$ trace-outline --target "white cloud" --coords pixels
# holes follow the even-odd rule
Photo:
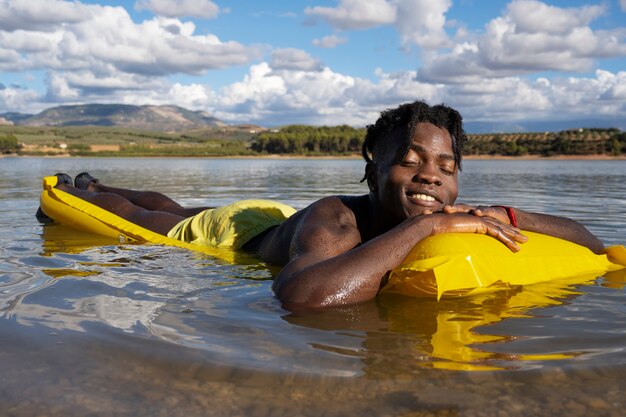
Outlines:
[[[445,14],[452,4],[451,0],[432,1],[428,0],[341,0],[336,7],[307,7],[304,12],[314,20],[322,19],[335,28],[341,30],[366,29],[384,25],[393,25],[400,34],[404,46],[416,45],[428,49],[442,48],[449,45],[448,37],[444,29],[446,24]],[[322,44],[321,40],[313,43]],[[327,43],[334,39],[330,38]]]
[[[52,100],[62,100],[79,96],[82,100],[87,101],[93,100],[98,101],[108,96],[115,95],[120,91],[136,92],[141,91],[146,91],[151,89],[158,90],[162,90],[165,83],[158,78],[141,76],[142,75],[124,73],[112,71],[104,71],[98,75],[88,70],[53,72],[48,78],[48,97]],[[62,92],[76,91],[76,95],[58,94],[57,91]],[[57,89],[60,86],[64,86],[62,90]]]
[[[323,71],[274,71],[267,62],[252,67],[250,72],[241,82],[235,83],[219,91],[210,109],[216,116],[233,122],[253,121],[261,124],[274,125],[293,123],[365,125],[374,121],[381,110],[406,102],[423,99],[430,103],[446,103],[460,110],[466,121],[519,122],[530,119],[537,120],[576,120],[593,115],[619,120],[626,118],[626,107],[623,103],[626,96],[626,72],[613,73],[606,71],[597,71],[594,77],[580,78],[566,78],[549,81],[542,79],[535,81],[514,77],[481,80],[476,83],[453,85],[423,83],[416,81],[416,72],[410,71],[389,74],[377,69],[375,81],[339,74],[326,67]]]
[[[229,120],[268,121],[272,124],[281,124],[302,122],[306,119],[320,123],[326,118],[321,114],[331,110],[329,103],[348,87],[355,84],[351,77],[333,73],[328,69],[313,72],[301,71],[274,71],[268,63],[262,63],[251,67],[249,74],[245,76],[244,80],[226,87],[220,91],[215,116]]]
[[[262,63],[252,67],[249,74],[241,82],[235,83],[221,90],[216,100],[215,115],[226,120],[242,122],[251,121],[272,125],[295,123],[364,125],[372,122],[381,110],[405,101],[410,101],[420,98],[430,100],[438,100],[441,87],[419,83],[415,79],[415,73],[407,72],[392,74],[378,73],[379,79],[378,83],[365,79],[353,77],[335,72],[328,68],[318,71],[285,70],[276,72],[268,63]]]
[[[573,72],[583,72],[592,69],[595,58],[626,55],[626,32],[622,29],[594,31],[587,25],[605,10],[598,7],[589,7],[565,9],[548,6],[540,2],[529,0],[517,0],[510,4],[505,15],[494,19],[486,25],[485,32],[477,41],[462,43],[457,45],[449,51],[432,55],[419,72],[420,79],[435,82],[449,82],[453,83],[474,82],[485,77],[505,77],[549,70]]]
[[[65,78],[57,74],[52,74],[49,78],[47,83],[48,85],[48,98],[49,100],[57,103],[62,102],[74,101],[80,98],[80,93],[79,89],[71,87],[68,82]],[[86,97],[81,98],[85,99]]]
[[[33,90],[16,87],[8,87],[0,88],[0,113],[7,111],[16,111],[26,113],[36,113],[52,106],[66,104],[101,103],[116,103],[138,105],[168,105],[175,104],[188,109],[214,109],[217,96],[209,86],[198,84],[167,83],[162,80],[156,80],[133,75],[122,76],[118,78],[90,79],[94,74],[77,72],[78,73],[53,73],[46,79],[47,91],[43,95]]]
[[[406,46],[414,44],[426,49],[434,49],[444,47],[449,45],[448,37],[444,29],[446,22],[445,14],[452,5],[450,0],[433,1],[427,0],[397,0],[397,18],[394,24],[401,36],[403,44]]]
[[[507,10],[507,14],[515,24],[517,33],[536,33],[565,35],[575,28],[586,26],[593,20],[603,14],[607,10],[602,6],[586,6],[579,8],[562,8],[551,6],[536,0],[515,0],[508,5]]]
[[[129,90],[116,92],[116,98],[114,102],[132,105],[170,105],[174,104],[187,109],[196,110],[214,109],[215,94],[210,87],[205,85],[195,84],[184,85],[179,83],[175,83],[171,85],[164,84],[158,88],[154,88],[138,91],[131,91]]]
[[[11,31],[0,29],[0,68],[4,70],[46,69],[89,70],[95,73],[105,71],[157,76],[178,73],[199,74],[211,69],[245,64],[260,56],[261,50],[257,47],[246,46],[236,42],[223,42],[213,34],[195,35],[195,25],[191,22],[182,22],[176,19],[156,18],[139,23],[133,22],[126,10],[120,7],[107,7],[64,2],[50,2],[58,8],[51,8],[48,16],[18,0],[15,7],[19,6],[24,19],[16,18],[10,27]],[[7,20],[6,11],[0,7],[0,19]],[[31,20],[26,19],[30,13],[34,16]],[[33,0],[32,5],[40,1]],[[55,13],[57,9],[64,13]]]
[[[620,0],[620,6],[622,11],[626,11],[626,0]]]
[[[57,29],[58,25],[65,24],[77,23],[88,19],[93,9],[91,6],[84,5],[80,3],[71,3],[60,0],[0,0],[0,28],[4,31],[25,30],[48,31],[52,31]]]
[[[533,83],[516,77],[494,79],[485,79],[472,83],[448,86],[446,90],[447,101],[461,111],[465,120],[498,122],[507,121],[511,122],[530,119],[539,120],[551,114],[552,104],[545,91],[536,87]]]
[[[451,28],[445,17],[451,1],[395,0],[371,2],[339,1],[336,8],[310,8],[309,16],[324,19],[339,29],[369,27],[382,24],[396,27],[404,46],[422,46],[422,66],[419,70],[390,73],[378,70],[369,79],[338,72],[304,50],[289,48],[271,50],[271,58],[254,65],[249,64],[264,50],[234,42],[225,42],[210,34],[197,34],[195,23],[174,18],[159,17],[136,23],[123,8],[51,0],[13,1],[0,0],[0,71],[45,70],[48,74],[43,92],[13,86],[0,86],[0,111],[36,112],[56,104],[82,103],[175,104],[195,110],[205,110],[229,122],[255,122],[268,126],[293,123],[365,125],[374,121],[381,110],[421,98],[430,103],[445,103],[459,109],[468,121],[580,119],[592,115],[626,121],[626,73],[597,70],[591,76],[529,79],[526,75],[541,71],[581,71],[593,69],[599,57],[626,56],[626,29],[594,30],[589,26],[605,10],[601,7],[559,8],[528,0],[513,1],[501,16],[490,21],[479,34],[460,29],[454,39],[448,38],[444,29]],[[233,65],[250,65],[248,73],[239,80],[219,89],[197,79],[193,82],[167,79],[172,73],[201,74],[213,68],[223,68]],[[346,39],[334,35],[313,41],[320,47],[334,47]],[[376,15],[369,6],[394,13]],[[354,6],[355,14],[342,14],[351,10],[348,6]],[[445,51],[438,48],[458,42]]]
[[[306,7],[305,14],[315,19],[320,19],[324,20],[332,26],[336,28],[344,30],[351,29],[365,29],[392,23],[396,17],[396,11],[394,6],[385,0],[340,0],[339,4],[336,8],[326,7]]]
[[[190,109],[203,109],[215,102],[216,96],[212,89],[205,85],[197,84],[183,85],[179,83],[175,83],[168,91],[168,96],[163,104],[169,104],[175,102],[182,107]]]
[[[50,106],[49,103],[43,103],[40,96],[36,91],[29,89],[25,89],[14,87],[7,87],[3,88],[0,88],[0,112],[21,112],[28,113],[41,111]]]
[[[271,67],[276,70],[290,70],[313,71],[318,71],[322,70],[322,65],[318,60],[313,58],[306,52],[302,50],[293,48],[284,48],[282,49],[278,49],[272,52]]]
[[[267,63],[261,63],[251,67],[249,72],[242,81],[234,83],[223,88],[220,95],[219,104],[222,111],[217,114],[228,119],[236,119],[243,114],[250,116],[250,120],[256,120],[263,119],[263,107],[274,100],[278,100],[287,90],[283,79],[278,75],[272,73],[271,69]]]
[[[62,39],[63,35],[61,31],[42,32],[20,30],[10,31],[0,31],[0,45],[4,46],[5,50],[20,51],[18,52],[28,54],[45,52],[57,46]]]
[[[529,120],[538,121],[577,120],[592,118],[604,118],[615,121],[615,127],[625,128],[626,108],[624,104],[626,96],[626,72],[612,73],[608,71],[598,70],[593,77],[568,77],[548,79],[540,78],[535,81],[514,77],[486,80],[477,83],[447,87],[445,93],[451,103],[460,110],[466,120],[499,122],[503,121],[520,122]]]
[[[193,17],[209,19],[216,18],[220,10],[218,5],[210,0],[138,0],[135,4],[136,10],[149,10],[158,15],[172,18],[177,17]]]
[[[323,48],[334,48],[338,46],[347,42],[347,38],[343,37],[340,37],[336,35],[329,35],[331,36],[326,36],[320,39],[314,39],[312,42],[313,45]]]
[[[103,77],[89,80],[90,73],[55,73],[49,79],[48,94],[43,96],[31,90],[12,87],[0,88],[0,111],[39,111],[56,103],[65,104],[91,102],[135,104],[174,104],[194,110],[204,110],[228,122],[254,122],[268,126],[296,123],[363,126],[374,121],[381,110],[406,102],[423,99],[432,104],[443,102],[458,109],[467,121],[482,121],[519,123],[531,119],[536,121],[579,120],[590,116],[615,120],[615,127],[625,128],[626,112],[626,71],[614,72],[599,70],[591,77],[570,77],[530,80],[517,77],[505,77],[479,80],[465,84],[435,84],[416,81],[416,71],[387,73],[377,69],[372,80],[337,73],[326,67],[321,70],[275,69],[266,62],[253,65],[243,79],[215,91],[203,84],[168,83],[130,74],[119,79]]]
[[[22,58],[17,51],[4,49],[0,47],[0,69],[4,70],[8,69],[9,70],[14,70],[18,69],[21,62],[22,62]]]

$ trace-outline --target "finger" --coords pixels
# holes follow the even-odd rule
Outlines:
[[[528,241],[528,237],[521,233],[523,232],[518,228],[505,223],[501,223],[500,227],[503,232],[504,233],[508,236],[509,236],[516,241],[522,243],[524,243]]]
[[[465,212],[467,212],[471,210],[475,209],[475,207],[467,204],[459,203],[460,204],[456,204],[455,206]]]
[[[528,241],[528,237],[522,234],[521,230],[518,228],[502,222],[494,218],[486,217],[482,219],[488,226],[488,228],[498,231],[508,238],[515,242],[524,243]]]
[[[510,237],[505,235],[501,230],[498,237],[498,239],[506,245],[511,251],[516,252],[520,251],[520,247],[515,240],[510,238]]]
[[[508,247],[512,252],[518,252],[520,249],[519,245],[516,242],[511,236],[507,235],[503,229],[498,227],[487,227],[487,234],[497,239]]]
[[[485,206],[481,208],[485,216],[487,216],[499,219],[505,223],[510,224],[509,216],[505,208],[501,207],[493,206]]]
[[[473,207],[465,204],[460,203],[458,204],[452,205],[448,205],[444,206],[443,210],[444,212],[449,214],[454,213],[469,213],[472,209],[473,211]]]
[[[475,215],[479,217],[494,217],[492,208],[488,206],[481,205],[476,207],[473,213]]]
[[[477,209],[471,210],[469,213],[475,216],[480,217],[484,217],[484,215],[482,211],[478,208]]]
[[[450,214],[462,212],[464,211],[455,205],[445,205],[442,210],[445,213]]]

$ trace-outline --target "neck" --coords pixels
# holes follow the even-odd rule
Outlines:
[[[392,229],[403,221],[397,219],[384,209],[377,198],[376,194],[370,192],[368,199],[369,229],[369,237],[370,239],[380,235]]]

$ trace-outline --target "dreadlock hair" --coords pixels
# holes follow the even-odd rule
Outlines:
[[[427,122],[448,131],[452,140],[452,149],[456,165],[461,171],[462,149],[467,137],[463,128],[462,118],[459,112],[443,104],[431,106],[422,101],[403,104],[396,108],[384,110],[375,124],[367,126],[367,131],[362,148],[362,156],[368,164],[373,163],[379,148],[385,145],[385,141],[398,129],[404,129],[406,136],[404,153],[408,152],[417,124],[423,122]]]

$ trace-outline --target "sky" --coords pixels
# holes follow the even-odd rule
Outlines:
[[[59,105],[102,103],[177,105],[192,110],[203,110],[228,123],[252,123],[270,127],[292,124],[365,126],[374,122],[381,111],[409,101],[423,100],[431,104],[444,103],[461,111],[469,131],[531,131],[583,127],[616,127],[626,131],[626,0],[509,0],[292,0],[288,1],[208,0],[0,0],[0,112],[36,113]]]

